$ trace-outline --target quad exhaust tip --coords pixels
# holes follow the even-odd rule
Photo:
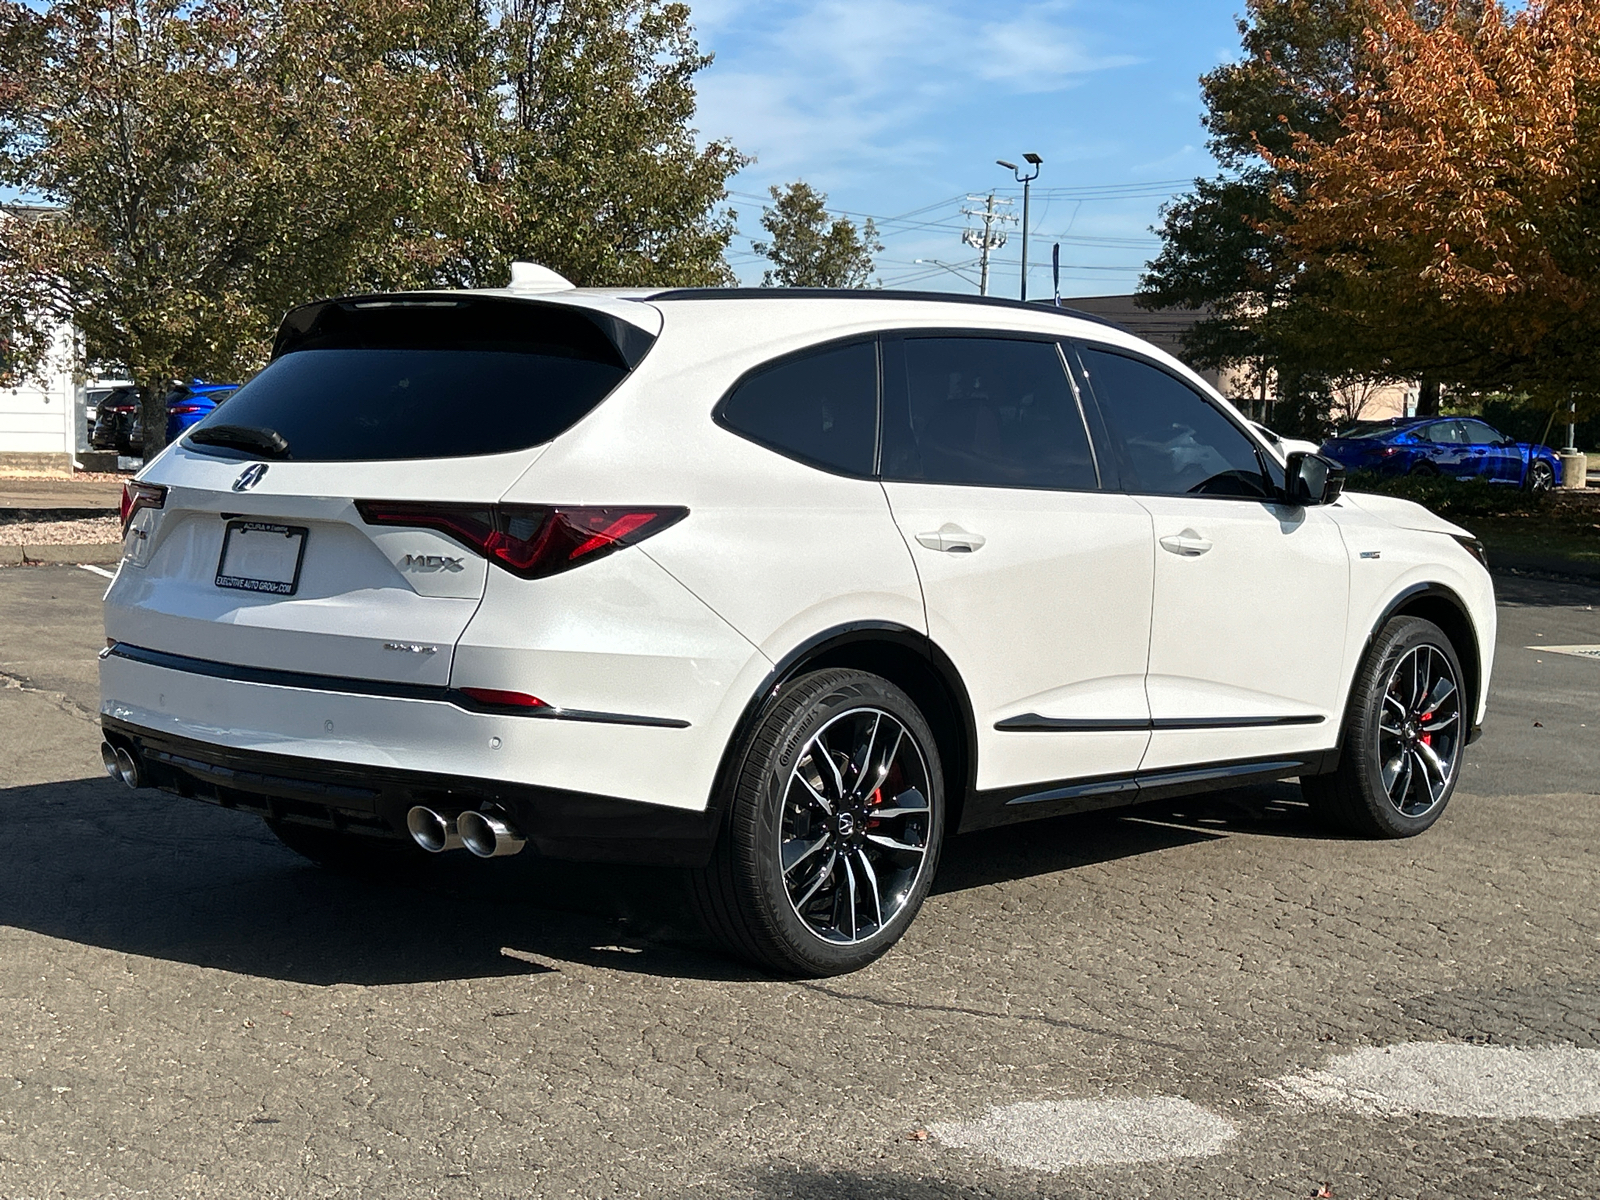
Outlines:
[[[461,841],[470,852],[481,858],[508,856],[519,853],[525,847],[526,839],[498,815],[475,811],[461,813],[458,822]]]
[[[463,847],[479,858],[505,857],[519,853],[526,844],[526,839],[500,815],[470,810],[457,814],[443,813],[421,805],[410,808],[407,817],[407,828],[416,844],[430,853],[438,853]]]
[[[107,741],[103,741],[101,749],[102,762],[108,776],[123,783],[131,789],[139,789],[143,783],[139,762],[129,750],[115,747]]]
[[[439,853],[463,847],[463,842],[457,830],[457,818],[452,814],[443,814],[425,806],[411,807],[407,815],[407,828],[416,844],[430,853]]]

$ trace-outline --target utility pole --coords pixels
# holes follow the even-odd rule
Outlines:
[[[996,207],[1011,205],[1011,200],[998,200],[992,191],[983,200],[983,209],[967,207],[960,210],[963,216],[980,218],[983,223],[982,229],[966,229],[962,235],[962,241],[980,252],[980,296],[988,295],[990,253],[1005,245],[1007,238],[1003,223],[1016,221],[1015,216]],[[976,204],[981,197],[968,195],[969,203]]]
[[[1029,190],[1031,182],[1039,175],[1043,159],[1035,153],[1028,152],[1023,155],[1024,159],[1033,169],[1031,174],[1024,174],[1015,164],[1002,160],[996,160],[997,164],[1012,170],[1017,181],[1023,185],[1023,202],[1020,299],[1025,302],[1027,298],[1027,257],[1029,230]]]

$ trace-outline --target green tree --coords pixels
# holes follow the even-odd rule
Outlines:
[[[729,177],[749,161],[724,140],[697,148],[691,123],[696,107],[694,76],[712,61],[694,41],[687,5],[656,0],[506,0],[495,30],[504,108],[497,113],[483,157],[482,172],[499,197],[503,222],[472,267],[477,278],[503,278],[512,257],[539,261],[584,286],[711,285],[732,281],[724,256],[734,231],[731,213],[719,210]]]
[[[1333,137],[1339,124],[1331,100],[1348,90],[1359,69],[1367,20],[1367,0],[1252,0],[1238,24],[1243,55],[1201,77],[1208,145],[1224,171],[1164,208],[1158,230],[1164,245],[1139,282],[1139,302],[1149,308],[1178,307],[1205,313],[1185,336],[1185,351],[1199,366],[1241,369],[1251,396],[1276,392],[1271,421],[1284,431],[1318,435],[1327,422],[1334,378],[1383,373],[1383,366],[1340,317],[1319,276],[1310,275],[1275,225],[1281,196],[1299,187],[1293,172],[1268,161],[1263,152],[1288,152],[1298,131]]]
[[[769,190],[775,204],[763,210],[761,224],[772,240],[754,243],[754,250],[772,260],[774,267],[764,273],[763,286],[851,288],[867,288],[874,266],[874,255],[882,250],[873,221],[867,218],[859,232],[847,217],[830,218],[826,208],[827,196],[800,180],[783,189],[774,186]]]
[[[271,330],[285,307],[318,294],[425,283],[449,266],[461,232],[483,208],[465,160],[475,119],[470,92],[441,51],[471,32],[470,13],[451,0],[350,0],[336,8],[311,0],[282,0],[272,6],[171,0],[62,0],[41,13],[12,0],[0,0],[0,73],[9,83],[0,99],[0,182],[56,208],[55,212],[0,227],[1,306],[27,312],[35,323],[69,321],[81,332],[89,359],[123,364],[146,392],[143,420],[147,448],[160,448],[167,423],[160,401],[169,379],[194,374],[230,378],[259,365]]]
[[[262,363],[285,309],[316,296],[395,288],[503,284],[512,258],[539,260],[584,285],[723,283],[733,217],[720,209],[728,176],[747,161],[725,142],[695,146],[693,77],[710,60],[696,48],[685,5],[654,0],[427,0],[58,0],[42,11],[22,0],[0,0],[0,182],[53,210],[36,219],[0,220],[0,357],[13,370],[37,361],[41,330],[68,320],[80,331],[90,360],[123,365],[146,390],[146,445],[159,447],[166,423],[159,399],[174,376],[237,377]]]

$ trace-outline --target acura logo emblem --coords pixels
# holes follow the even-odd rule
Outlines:
[[[258,463],[246,468],[232,484],[232,490],[236,492],[244,492],[256,486],[268,471],[268,464]]]

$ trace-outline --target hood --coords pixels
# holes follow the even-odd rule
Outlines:
[[[1365,512],[1400,528],[1456,536],[1474,536],[1467,530],[1440,517],[1420,504],[1399,498],[1382,495],[1345,491],[1342,499]]]

